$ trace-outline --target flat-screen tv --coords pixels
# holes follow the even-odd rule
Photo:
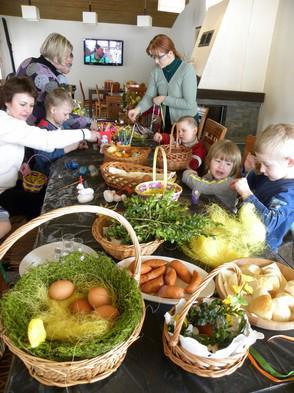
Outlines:
[[[84,39],[84,64],[89,65],[96,65],[119,66],[123,65],[123,40],[103,39],[90,39],[86,38],[88,39]]]

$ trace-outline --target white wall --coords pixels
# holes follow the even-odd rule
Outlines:
[[[262,130],[271,123],[285,122],[294,123],[294,80],[293,75],[294,53],[293,39],[294,35],[294,26],[293,22],[294,8],[294,4],[293,0],[282,0],[279,7],[273,39],[265,85],[265,101],[261,109],[259,118],[258,129]]]
[[[263,92],[271,45],[271,41],[275,23],[279,0],[230,0],[225,12],[223,19],[203,72],[200,87],[210,89],[232,90],[258,92]]]
[[[196,71],[197,75],[201,76],[206,66],[207,61],[212,48],[214,44],[216,38],[225,12],[228,4],[229,0],[223,0],[223,1],[209,8],[205,14],[204,20],[192,53],[192,56]],[[214,32],[212,38],[208,46],[198,46],[201,39],[202,33],[213,30]]]
[[[206,12],[206,0],[190,0],[188,4],[185,8],[183,12],[178,16],[171,30],[171,37],[175,44],[177,49],[183,56],[186,61],[191,61],[192,56],[192,52],[195,42],[195,28],[202,25]]]
[[[40,54],[39,49],[44,39],[52,32],[57,32],[65,36],[70,40],[74,47],[74,61],[72,69],[68,76],[69,83],[77,85],[80,78],[85,88],[91,87],[95,87],[95,84],[102,85],[105,79],[111,79],[123,83],[129,79],[147,83],[150,71],[154,65],[153,60],[146,55],[145,50],[150,40],[157,34],[161,33],[170,35],[172,29],[155,27],[147,28],[141,28],[131,25],[110,24],[100,23],[93,25],[84,24],[81,22],[53,20],[41,20],[38,22],[30,22],[18,17],[14,17],[4,16],[7,22],[10,38],[12,45],[16,68],[25,58],[33,56],[37,58]],[[124,40],[124,65],[121,67],[109,66],[92,66],[83,64],[83,38],[107,38],[120,39]],[[0,64],[2,71],[3,78],[12,71],[2,24],[1,20],[0,37]],[[78,88],[76,97],[79,98],[80,93]]]

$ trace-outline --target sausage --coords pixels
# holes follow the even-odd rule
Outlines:
[[[185,293],[190,294],[194,293],[195,291],[202,281],[202,278],[200,274],[195,269],[192,274],[192,278],[189,284],[187,285],[185,289],[184,288]]]
[[[142,264],[141,269],[141,275],[144,274],[145,274],[152,270],[152,267],[147,265]],[[131,263],[128,268],[132,273],[134,273],[135,267],[135,261]]]
[[[142,292],[149,293],[156,293],[164,284],[163,275],[160,275],[160,276],[154,279],[148,281],[141,286],[141,288]]]
[[[150,268],[155,268],[165,265],[167,262],[164,260],[160,259],[157,259],[153,258],[155,259],[151,259],[144,261],[142,265],[146,265],[152,267]]]
[[[161,287],[158,292],[157,295],[161,297],[166,298],[178,299],[184,297],[184,289],[180,287],[177,286],[165,285]]]
[[[179,278],[188,284],[190,283],[192,277],[191,273],[186,267],[183,263],[177,260],[173,260],[170,264],[170,266],[174,268]]]
[[[140,280],[140,284],[142,284],[148,281],[158,277],[159,276],[163,275],[166,269],[166,266],[160,266],[159,268],[153,269],[149,272],[143,275],[141,275]]]
[[[166,271],[164,275],[164,281],[166,285],[175,285],[177,276],[176,270],[172,267],[167,267]]]

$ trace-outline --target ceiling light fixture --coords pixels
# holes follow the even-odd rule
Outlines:
[[[83,18],[83,23],[92,24],[96,24],[98,20],[97,18],[97,14],[96,12],[92,12],[91,1],[88,2],[89,10],[87,12],[83,12],[82,14]]]
[[[28,3],[30,5],[21,5],[22,17],[22,18],[27,20],[30,21],[39,21],[40,19],[40,15],[39,10],[36,6],[32,6],[31,4],[31,0],[29,0]]]
[[[145,0],[144,7],[144,15],[137,15],[137,26],[142,27],[152,27],[152,17],[149,15],[147,15],[147,0]]]
[[[158,0],[158,11],[180,13],[184,10],[185,6],[185,0]]]

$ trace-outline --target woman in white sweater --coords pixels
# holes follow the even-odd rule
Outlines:
[[[83,140],[96,141],[98,136],[97,132],[85,129],[67,130],[58,130],[50,132],[46,130],[36,127],[27,125],[26,121],[32,112],[34,107],[36,92],[34,85],[29,78],[23,77],[13,77],[7,81],[0,91],[0,103],[2,110],[0,110],[0,205],[12,215],[19,214],[25,214],[29,219],[39,214],[43,198],[42,193],[38,194],[26,192],[21,188],[21,183],[17,181],[19,170],[23,162],[25,146],[32,148],[50,152],[57,148],[63,148],[69,145]]]

